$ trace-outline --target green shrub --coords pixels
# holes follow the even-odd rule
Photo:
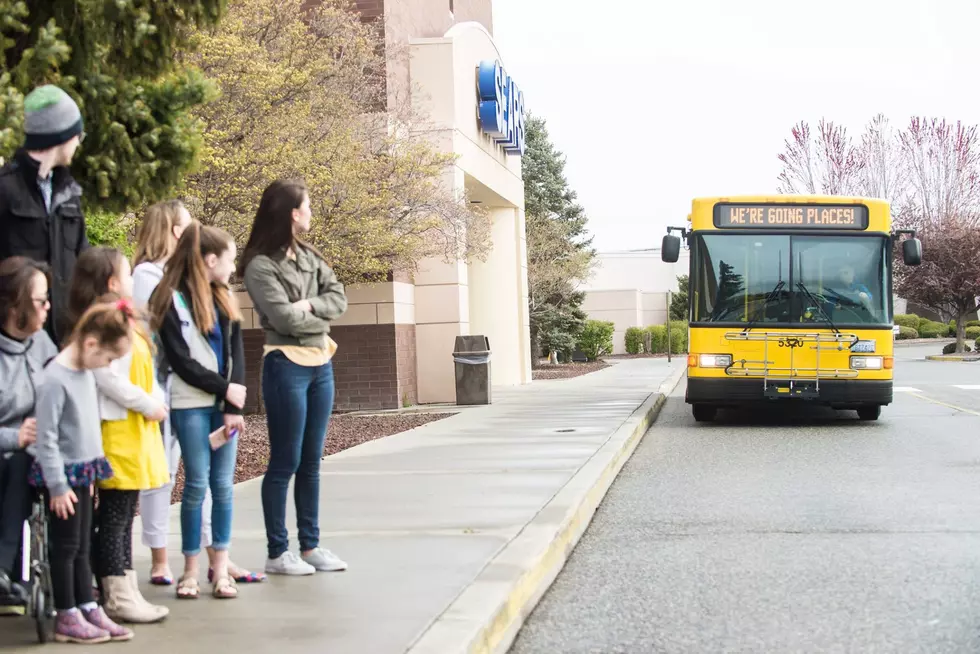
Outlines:
[[[91,245],[118,248],[127,256],[133,255],[134,245],[129,238],[132,226],[129,221],[129,216],[111,213],[100,210],[91,210],[86,213],[85,219],[87,236]]]
[[[978,338],[980,338],[980,326],[968,326],[965,331],[965,335],[968,340],[974,341]]]
[[[614,322],[587,320],[577,343],[577,349],[584,353],[589,361],[594,361],[612,352],[615,327]]]
[[[974,344],[977,351],[980,352],[980,338],[977,338]]]
[[[980,327],[980,320],[974,320],[972,321],[968,321],[966,324],[967,328],[974,327]]]
[[[894,316],[894,323],[902,327],[906,327],[918,330],[920,321],[919,317],[914,314],[899,314]]]
[[[928,320],[923,320],[918,330],[921,338],[937,338],[948,334],[948,326],[945,324]]]
[[[946,344],[943,348],[943,354],[954,354],[956,349],[956,342]],[[970,345],[965,343],[964,346],[964,352],[967,353],[971,352],[971,348]]]
[[[897,340],[903,340],[918,339],[919,335],[918,331],[914,328],[910,327],[900,326],[898,335],[896,337]]]
[[[670,321],[670,328],[671,353],[676,354],[683,353],[687,353],[688,349],[688,323],[681,321]]]
[[[629,327],[625,333],[625,349],[628,354],[634,355],[643,353],[646,333],[644,329],[637,327]]]
[[[647,328],[647,330],[650,340],[650,353],[666,353],[666,325],[654,325]]]

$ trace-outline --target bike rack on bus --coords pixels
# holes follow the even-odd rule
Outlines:
[[[846,351],[858,338],[857,334],[839,333],[808,333],[792,332],[735,331],[724,334],[727,341],[762,341],[764,345],[764,360],[734,360],[725,373],[737,377],[762,378],[764,386],[764,394],[768,397],[800,397],[804,399],[813,399],[819,397],[821,379],[854,379],[859,373],[852,369],[820,368],[820,351]],[[771,367],[775,362],[768,358],[770,342],[790,349],[790,367]],[[815,368],[798,368],[794,365],[795,349],[807,347],[816,351]],[[789,386],[781,386],[772,382],[786,382]]]

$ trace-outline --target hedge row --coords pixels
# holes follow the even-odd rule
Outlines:
[[[914,314],[897,314],[894,319],[894,323],[900,326],[899,339],[926,338],[955,337],[956,333],[956,321],[946,324],[920,317]],[[967,338],[972,340],[980,337],[980,321],[971,321],[967,323],[966,332]]]
[[[645,353],[658,354],[667,352],[667,325],[654,325],[646,328],[634,327],[627,329],[625,336],[625,344],[627,353],[632,355]],[[670,321],[671,353],[686,353],[688,348],[688,323],[681,321]]]

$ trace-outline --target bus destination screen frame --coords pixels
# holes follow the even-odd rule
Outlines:
[[[780,229],[805,231],[814,230],[832,230],[863,231],[869,229],[870,217],[869,207],[863,204],[800,203],[716,203],[713,208],[713,223],[716,228],[729,230]]]

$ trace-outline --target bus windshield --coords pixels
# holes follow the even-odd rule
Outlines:
[[[690,291],[692,295],[692,323],[808,324],[817,323],[854,326],[891,324],[889,289],[888,259],[890,240],[884,236],[867,236],[785,235],[713,233],[696,235],[692,255],[694,262]]]

